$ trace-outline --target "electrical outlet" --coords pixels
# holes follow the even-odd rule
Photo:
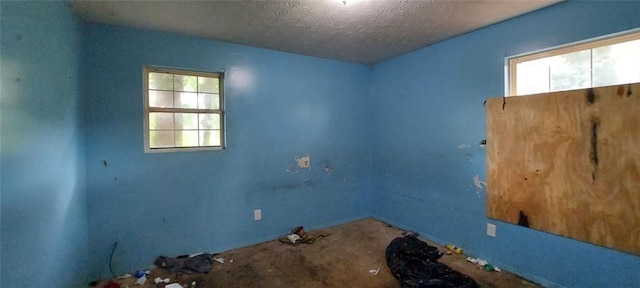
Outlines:
[[[487,232],[486,232],[488,236],[492,237],[496,237],[496,226],[495,224],[487,223]]]
[[[261,209],[258,209],[254,210],[254,220],[257,221],[261,220],[262,216],[261,213]]]

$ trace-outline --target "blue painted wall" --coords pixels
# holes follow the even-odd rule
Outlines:
[[[486,179],[485,150],[477,145],[485,136],[483,100],[504,94],[504,57],[640,27],[639,2],[567,2],[488,27],[370,67],[193,38],[99,25],[79,24],[63,2],[4,2],[0,4],[1,31],[1,161],[1,287],[82,287],[86,280],[110,275],[107,261],[115,240],[119,243],[113,260],[116,274],[148,267],[158,254],[172,255],[202,251],[216,252],[276,238],[298,224],[314,229],[372,215],[401,227],[413,229],[438,242],[460,244],[470,255],[482,257],[545,285],[573,287],[636,287],[640,281],[640,261],[638,257],[485,218],[486,189],[475,187],[473,178]],[[223,151],[147,154],[143,151],[142,66],[146,64],[226,73],[228,148]],[[311,155],[313,169],[298,169],[293,158]],[[485,236],[486,222],[498,224],[498,238]],[[253,209],[263,209],[263,221],[253,221]],[[327,174],[326,163],[335,170]]]
[[[91,277],[109,276],[108,259],[113,243],[119,242],[114,258],[114,268],[118,274],[149,267],[157,256],[190,253],[202,251],[217,252],[275,238],[284,234],[297,225],[316,228],[361,218],[368,214],[359,188],[366,179],[369,166],[368,142],[363,136],[369,124],[365,121],[370,67],[168,34],[89,24],[85,32],[85,83],[86,107],[87,177],[90,232]],[[225,71],[228,149],[221,151],[144,154],[143,129],[142,65],[153,65],[207,71]],[[298,169],[294,157],[311,156],[312,169]],[[263,220],[253,221],[253,209],[262,209]],[[330,174],[325,171],[325,163],[335,170]]]
[[[88,232],[84,181],[85,177],[84,150],[80,96],[81,25],[64,2],[13,2],[1,1],[0,5],[1,31],[0,61],[2,69],[0,73],[1,87],[1,151],[1,276],[1,287],[85,287]]]
[[[481,189],[476,187],[473,179],[477,174],[480,181],[486,179],[485,150],[478,145],[486,134],[484,99],[504,95],[504,71],[505,57],[640,27],[640,2],[589,1],[563,3],[476,31],[373,66],[370,101],[379,104],[372,107],[372,140],[374,192],[377,196],[372,213],[377,217],[403,227],[416,230],[441,243],[452,243],[465,248],[467,253],[481,257],[548,286],[585,287],[638,287],[640,283],[640,257],[492,220],[486,218],[486,191],[480,182]],[[497,238],[486,237],[486,222],[497,223]]]

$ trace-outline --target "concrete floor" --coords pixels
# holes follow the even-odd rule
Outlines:
[[[164,269],[154,269],[149,281],[143,286],[135,286],[133,278],[119,280],[123,287],[151,287],[163,288],[164,284],[157,285],[152,282],[155,277],[170,277],[173,283],[188,284],[195,280],[198,287],[366,287],[399,287],[399,283],[392,275],[386,264],[385,249],[394,238],[401,236],[402,230],[374,219],[365,219],[321,230],[309,232],[310,236],[321,234],[332,234],[326,238],[322,238],[313,244],[300,244],[296,246],[287,245],[276,240],[226,252],[215,256],[225,258],[225,264],[214,262],[214,266],[210,273],[195,275],[183,275],[179,278],[174,275],[165,275]],[[454,254],[444,256],[439,260],[452,268],[470,276],[483,287],[540,287],[508,272],[491,272],[480,269],[475,265],[466,261],[466,256]],[[380,268],[377,276],[369,272]],[[430,243],[445,252],[444,247]],[[97,287],[103,287],[104,282]]]

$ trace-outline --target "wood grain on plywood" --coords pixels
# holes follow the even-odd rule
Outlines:
[[[487,212],[489,217],[572,238],[640,255],[640,84],[632,84],[507,98],[494,98],[487,101]]]

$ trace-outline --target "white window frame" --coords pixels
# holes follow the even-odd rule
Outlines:
[[[224,73],[220,72],[207,72],[187,70],[166,68],[145,65],[143,68],[143,89],[144,117],[144,137],[145,153],[181,152],[221,150],[225,149],[226,145],[226,125],[224,93]],[[220,146],[204,146],[182,147],[151,148],[150,143],[149,114],[152,112],[162,112],[179,113],[183,112],[192,113],[215,113],[220,115]],[[182,75],[207,77],[219,79],[219,109],[206,109],[184,108],[158,108],[149,106],[149,73],[162,73]]]
[[[640,30],[635,30],[597,38],[552,48],[543,51],[525,54],[508,58],[508,92],[507,96],[518,96],[517,91],[517,64],[524,62],[571,53],[579,51],[597,48],[601,47],[640,39]]]

